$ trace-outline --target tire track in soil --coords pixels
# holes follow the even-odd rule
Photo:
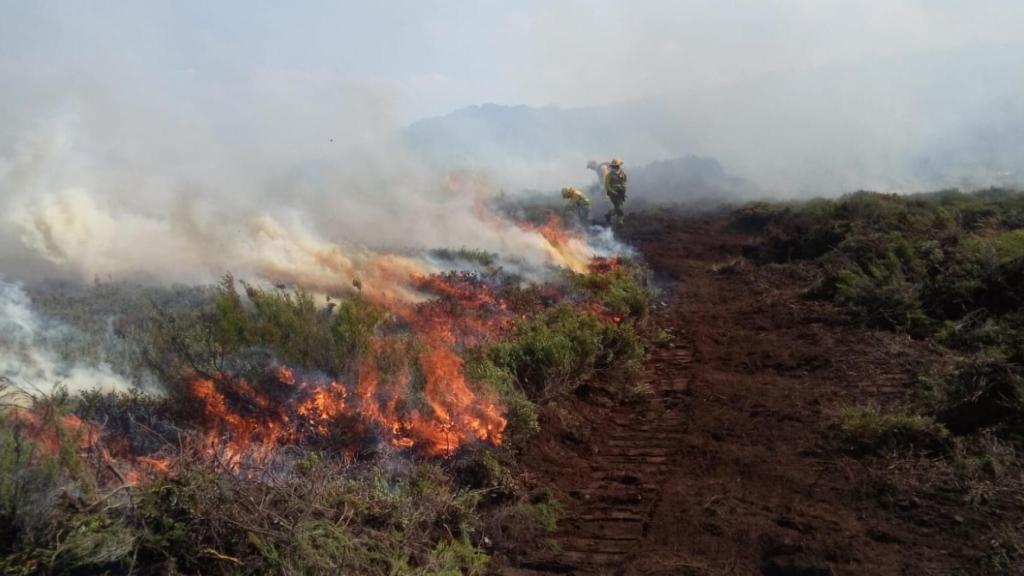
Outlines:
[[[741,259],[752,238],[731,230],[727,217],[692,218],[667,213],[653,213],[635,218],[623,237],[637,247],[656,274],[669,286],[671,305],[655,308],[657,327],[676,331],[675,346],[653,347],[645,379],[649,392],[634,403],[576,401],[577,415],[592,431],[575,437],[554,428],[531,462],[556,489],[565,506],[555,540],[561,551],[540,556],[524,550],[513,568],[496,571],[500,576],[743,574],[790,575],[985,573],[976,552],[986,549],[987,520],[980,517],[972,524],[960,524],[970,503],[950,498],[961,493],[955,476],[927,478],[935,486],[895,485],[866,468],[872,465],[835,452],[828,443],[837,409],[846,404],[895,403],[906,397],[915,372],[942,358],[928,346],[840,322],[830,305],[805,299],[802,292],[819,271],[808,264],[759,264]],[[903,497],[917,488],[942,497],[919,501]]]
[[[580,480],[580,488],[570,492],[574,502],[564,512],[552,539],[555,552],[522,564],[519,568],[502,572],[507,576],[540,576],[554,574],[589,575],[620,575],[629,565],[638,551],[660,499],[663,485],[678,455],[686,429],[686,401],[692,372],[693,354],[687,335],[677,336],[670,344],[652,349],[646,372],[639,381],[641,392],[631,403],[619,406],[602,426],[602,436],[591,458],[589,476]]]

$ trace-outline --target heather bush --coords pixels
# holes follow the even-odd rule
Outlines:
[[[946,430],[963,435],[986,430],[1013,441],[1021,441],[1024,418],[1024,308],[1024,192],[992,189],[969,194],[953,191],[907,196],[861,192],[830,200],[778,207],[750,205],[734,213],[735,222],[761,221],[762,243],[753,253],[768,260],[816,259],[820,266],[819,280],[804,293],[834,302],[854,322],[871,327],[908,333],[917,338],[927,338],[965,354],[951,373],[930,377],[921,392],[924,400],[904,413],[883,413],[873,408],[847,408],[839,415],[840,430],[849,444],[863,452],[903,446],[935,448]]]
[[[861,453],[874,453],[896,450],[914,450],[928,452],[944,451],[948,446],[948,432],[930,417],[902,412],[885,413],[875,406],[844,406],[838,413],[838,427],[841,441],[850,450]]]
[[[273,440],[274,459],[236,466],[210,445],[229,440],[222,423],[204,428],[205,407],[190,387],[200,379],[216,383],[216,391],[259,431],[267,414],[294,416],[274,409],[294,387],[278,370],[283,365],[351,385],[366,368],[385,381],[396,374],[409,393],[400,399],[404,410],[428,413],[421,353],[430,344],[406,314],[399,317],[359,294],[336,301],[303,291],[253,286],[226,276],[212,289],[154,291],[125,309],[131,312],[113,322],[117,338],[129,343],[132,363],[154,374],[166,395],[93,391],[71,395],[64,391],[18,400],[40,418],[46,442],[17,415],[20,408],[0,407],[0,572],[13,574],[178,573],[243,574],[484,574],[492,546],[541,542],[554,529],[559,504],[545,491],[528,492],[514,472],[516,455],[540,429],[540,405],[601,373],[630,374],[642,368],[649,299],[644,269],[629,261],[583,275],[566,274],[556,285],[524,286],[519,279],[491,270],[485,285],[504,303],[495,309],[518,320],[482,336],[456,340],[453,347],[472,392],[500,403],[508,422],[501,447],[469,442],[442,459],[423,458],[424,453],[402,452],[383,441],[347,438],[370,430],[351,430],[332,420],[332,436],[309,441],[303,432]],[[468,250],[438,252],[432,256],[492,269],[492,255]],[[85,442],[74,418],[100,423],[113,453]],[[88,311],[104,305],[83,292],[65,314],[72,321],[89,327]],[[127,302],[129,287],[93,287],[93,291]],[[138,464],[156,455],[167,457],[166,472]],[[454,314],[475,313],[452,302]]]
[[[532,400],[541,401],[558,394],[570,391],[598,371],[616,370],[628,373],[638,370],[643,359],[644,349],[642,341],[632,324],[600,321],[594,314],[564,305],[547,310],[536,318],[519,322],[511,338],[493,345],[487,353],[494,365],[508,370]]]
[[[647,285],[644,269],[637,264],[628,261],[624,261],[607,269],[595,269],[585,274],[576,274],[572,276],[574,285],[589,297],[602,305],[604,309],[620,322],[627,320],[641,324],[647,319],[650,303],[650,292]]]
[[[946,380],[936,396],[934,409],[941,421],[956,433],[968,433],[987,428],[993,428],[1000,434],[1019,441],[1024,439],[1024,372],[1020,365],[1003,358],[991,358],[969,362]]]

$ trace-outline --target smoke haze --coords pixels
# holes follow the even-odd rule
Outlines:
[[[30,393],[37,391],[50,391],[54,385],[63,385],[70,391],[129,389],[130,385],[126,379],[112,370],[102,359],[91,364],[81,361],[75,344],[83,338],[75,329],[41,316],[34,311],[28,296],[20,286],[0,280],[0,378],[9,382]]]
[[[499,190],[549,190],[590,181],[585,160],[621,155],[630,167],[691,155],[717,159],[732,180],[756,183],[760,190],[782,195],[833,194],[860,188],[895,190],[1016,183],[1024,172],[1023,49],[1024,7],[1012,1],[746,1],[738,2],[534,2],[374,3],[371,7],[311,3],[287,8],[271,3],[116,3],[10,2],[0,25],[0,71],[6,82],[0,101],[0,268],[8,277],[145,278],[162,281],[209,281],[226,271],[336,290],[358,277],[372,285],[390,285],[391,276],[430,265],[414,256],[420,248],[471,246],[540,265],[559,260],[540,235],[497,221],[480,206]],[[409,122],[484,101],[529,105],[516,116],[502,113],[469,122],[442,116],[410,139]]]

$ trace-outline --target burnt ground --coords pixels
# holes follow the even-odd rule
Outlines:
[[[999,517],[969,504],[968,489],[941,459],[855,458],[837,449],[832,439],[836,410],[845,403],[891,405],[905,398],[918,372],[943,360],[938,351],[904,336],[852,327],[831,305],[800,298],[811,277],[810,264],[756,265],[741,258],[742,249],[757,239],[728,231],[725,218],[690,219],[665,213],[632,216],[622,235],[642,252],[662,290],[653,319],[666,334],[653,347],[646,376],[610,392],[594,384],[545,411],[543,435],[522,458],[527,474],[552,488],[563,505],[561,521],[546,550],[525,551],[498,560],[503,575],[580,574],[662,575],[688,574],[787,575],[852,574],[993,574],[991,542]]]

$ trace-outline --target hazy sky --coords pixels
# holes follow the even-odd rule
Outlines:
[[[74,90],[111,90],[126,98],[155,91],[173,94],[200,83],[213,103],[235,100],[249,90],[289,84],[300,88],[305,98],[345,101],[338,95],[356,87],[376,103],[383,121],[402,123],[474,103],[589,105],[704,88],[782,71],[797,71],[888,56],[1018,40],[1024,27],[1024,3],[1017,0],[767,0],[585,1],[545,0],[521,1],[227,2],[61,2],[3,0],[0,22],[0,65],[6,96],[66,105]]]
[[[627,149],[604,150],[640,163],[688,153],[714,156],[733,172],[781,193],[840,193],[864,186],[908,191],[963,174],[980,183],[1021,175],[1024,72],[1024,3],[1019,0],[746,0],[644,1],[484,0],[440,2],[80,1],[0,0],[0,272],[36,270],[43,261],[85,277],[138,270],[177,279],[216,277],[242,260],[263,271],[268,253],[293,264],[303,254],[316,264],[325,252],[341,258],[343,270],[360,264],[343,246],[471,246],[517,254],[537,239],[479,218],[478,199],[506,186],[547,190],[590,181],[582,149],[529,166],[506,154],[490,165],[473,165],[474,177],[452,180],[445,166],[430,165],[396,131],[413,120],[484,102],[572,107],[638,101],[671,103],[658,119],[625,118],[622,127],[640,132]],[[640,145],[669,126],[686,145]],[[548,141],[566,137],[555,128],[530,137]],[[601,136],[596,146],[620,146]],[[493,137],[508,136],[500,125]]]

